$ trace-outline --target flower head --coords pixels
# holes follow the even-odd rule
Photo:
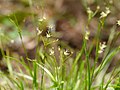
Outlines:
[[[69,50],[65,50],[64,53],[65,56],[71,55],[70,54]]]
[[[50,32],[51,31],[47,31],[46,36],[48,38],[50,38],[52,36]]]
[[[43,30],[39,30],[38,26],[36,30],[37,31],[37,35],[40,35],[41,34]]]
[[[53,46],[50,50],[49,48],[50,54],[51,55],[55,54],[54,53],[54,48]]]
[[[106,8],[106,14],[109,14],[110,12],[110,10],[107,6]]]
[[[97,10],[101,9],[100,8],[100,6],[97,6]]]
[[[120,20],[118,20],[117,22],[117,26],[118,24],[120,27]]]
[[[90,33],[91,32],[87,31],[85,33],[85,39],[88,40],[89,40],[89,37]]]
[[[12,40],[9,42],[13,43],[16,41]]]
[[[101,17],[100,18],[108,17],[106,16],[108,15],[104,12],[102,12],[100,13]]]
[[[106,8],[106,11],[105,12],[101,12],[100,15],[101,15],[100,18],[104,18],[107,17],[110,12],[110,10],[107,6]]]
[[[99,48],[98,53],[102,53],[107,46],[106,47],[106,42],[101,43],[99,44]]]
[[[87,8],[87,12],[88,14],[92,14],[94,12],[89,8]]]

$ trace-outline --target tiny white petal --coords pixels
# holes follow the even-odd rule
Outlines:
[[[117,23],[120,27],[120,20],[118,20]]]
[[[13,43],[16,41],[12,40],[9,42]]]
[[[65,49],[64,54],[66,56],[70,55],[70,53],[67,49],[66,51]]]
[[[90,33],[91,32],[87,31],[85,33],[85,39],[88,40],[89,40],[89,37]]]
[[[106,42],[101,43],[99,44],[99,48],[98,53],[102,53],[106,47],[107,47]]]

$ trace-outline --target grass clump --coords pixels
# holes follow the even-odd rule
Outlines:
[[[1,29],[0,31],[0,41],[1,53],[3,57],[4,62],[7,64],[8,70],[7,72],[0,71],[0,76],[1,80],[0,87],[1,90],[34,90],[120,90],[120,67],[118,66],[114,66],[108,73],[108,70],[113,59],[115,55],[119,54],[120,52],[120,46],[113,48],[112,45],[115,39],[119,36],[120,32],[116,32],[117,27],[117,23],[111,28],[109,37],[107,42],[100,42],[101,29],[102,30],[103,30],[105,23],[106,18],[107,16],[110,12],[109,8],[106,8],[106,11],[102,12],[100,17],[98,20],[98,27],[96,35],[92,41],[91,40],[91,45],[88,45],[90,32],[89,28],[89,24],[90,24],[92,19],[98,12],[99,8],[94,12],[90,10],[90,7],[87,12],[88,14],[88,22],[85,28],[85,33],[83,36],[83,40],[81,48],[74,56],[74,50],[63,42],[59,40],[54,36],[54,32],[51,31],[52,27],[49,27],[47,32],[46,30],[45,35],[42,35],[46,29],[47,21],[45,17],[43,15],[43,19],[40,19],[36,21],[39,23],[36,23],[35,28],[37,27],[37,30],[35,31],[34,38],[36,42],[35,58],[33,59],[29,58],[27,49],[26,49],[22,34],[23,32],[19,25],[15,15],[14,16],[14,20],[10,18],[8,18],[10,22],[16,29],[17,30],[25,57],[15,56],[14,54],[10,55],[11,50],[10,52],[9,48],[6,49],[6,53],[4,53],[4,45],[8,44],[11,40],[9,36],[5,34]],[[94,49],[94,58],[91,58],[92,52]],[[100,58],[102,54],[102,58],[100,60]]]

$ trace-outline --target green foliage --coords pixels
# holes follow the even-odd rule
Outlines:
[[[8,73],[7,74],[1,71],[0,72],[0,77],[5,82],[0,84],[0,89],[3,90],[7,90],[8,87],[11,90],[31,90],[29,89],[38,90],[109,90],[106,88],[110,87],[114,89],[115,90],[120,90],[120,67],[116,67],[108,73],[107,72],[108,69],[115,55],[117,55],[120,51],[120,46],[119,46],[115,48],[111,47],[112,43],[117,39],[120,34],[116,32],[117,26],[115,25],[112,27],[106,47],[102,48],[101,52],[103,56],[100,63],[98,65],[99,58],[101,54],[101,53],[98,53],[101,48],[100,45],[100,40],[101,30],[104,28],[106,17],[100,18],[99,19],[97,34],[94,38],[96,41],[95,46],[93,41],[91,41],[91,45],[88,46],[88,39],[85,38],[85,35],[83,35],[83,41],[81,49],[79,50],[75,56],[74,58],[72,55],[72,50],[69,46],[65,45],[62,44],[61,43],[61,41],[55,39],[51,32],[48,32],[52,35],[50,37],[42,36],[41,34],[39,35],[36,34],[35,38],[37,42],[36,50],[35,55],[35,59],[31,59],[28,57],[28,53],[25,47],[25,45],[23,41],[23,37],[22,30],[20,26],[20,24],[25,16],[29,14],[17,13],[9,16],[9,25],[12,25],[16,31],[10,32],[13,34],[5,34],[5,32],[1,31],[0,32],[0,45],[3,58],[7,64],[8,69]],[[17,36],[20,38],[22,45],[23,50],[25,53],[25,58],[21,57],[17,57],[10,55],[10,52],[7,48],[6,55],[4,53],[4,45],[11,40],[14,36],[11,35],[16,34],[17,32]],[[48,23],[45,18],[37,22],[39,30],[45,30]],[[88,13],[88,23],[85,28],[85,29],[89,30],[89,25],[92,19],[96,14],[99,11],[95,10],[97,11],[90,13]],[[57,43],[61,44],[58,48],[58,46],[57,45],[57,50],[59,54],[56,57],[56,53],[53,49],[53,51],[49,50],[56,48],[52,46]],[[95,47],[95,57],[93,61],[92,62],[91,56],[93,48],[94,45]],[[0,20],[4,21],[4,17],[0,18]],[[44,45],[39,45],[40,42],[44,43],[42,44]],[[14,67],[12,63],[14,62],[15,68],[12,67]],[[66,50],[67,48],[69,51],[68,53]]]

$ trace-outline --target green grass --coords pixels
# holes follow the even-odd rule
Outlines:
[[[14,16],[14,20],[8,17],[9,20],[11,24],[15,27],[19,37],[21,39],[22,47],[25,53],[26,58],[20,57],[18,58],[13,55],[10,55],[10,52],[8,48],[6,51],[6,56],[5,54],[3,50],[4,50],[4,45],[8,42],[10,41],[9,36],[8,36],[4,34],[1,34],[5,32],[0,32],[0,42],[1,50],[3,57],[3,59],[7,65],[8,69],[8,72],[6,72],[0,71],[0,90],[109,90],[106,88],[110,87],[115,89],[113,90],[120,90],[120,67],[118,66],[113,67],[113,69],[109,72],[107,72],[112,61],[115,56],[116,55],[120,53],[120,46],[115,48],[111,47],[113,42],[115,39],[119,34],[120,33],[116,32],[117,27],[116,23],[111,29],[111,32],[108,39],[107,46],[102,53],[102,58],[100,63],[98,63],[100,55],[98,52],[100,48],[99,46],[100,40],[101,31],[104,27],[106,17],[98,19],[99,25],[98,23],[98,28],[96,36],[94,36],[94,40],[97,42],[95,44],[94,41],[91,41],[91,46],[90,44],[88,48],[88,41],[84,37],[81,49],[77,52],[75,57],[73,57],[72,53],[74,50],[65,44],[61,43],[63,42],[59,40],[58,41],[54,38],[52,37],[48,38],[45,36],[39,35],[38,36],[36,31],[36,34],[35,39],[37,42],[35,59],[33,60],[28,57],[26,48],[25,47],[23,40],[22,30],[19,25],[15,15]],[[85,28],[85,30],[89,30],[89,25],[92,19],[96,14],[98,10],[94,11],[96,12],[88,13],[88,23]],[[58,45],[56,44],[58,43],[62,45],[59,48],[57,45],[57,53],[60,55],[56,57],[56,51],[54,54],[50,55],[49,49],[55,48],[54,44]],[[44,29],[45,25],[48,22],[40,21],[38,19],[38,26],[40,30]],[[92,50],[95,45],[95,53],[94,51],[95,57],[93,61],[91,58]],[[68,49],[71,53],[67,55],[66,54],[65,49]],[[39,45],[40,42],[43,42],[43,45]],[[85,35],[82,36],[85,37]],[[109,89],[112,90],[114,89]]]

